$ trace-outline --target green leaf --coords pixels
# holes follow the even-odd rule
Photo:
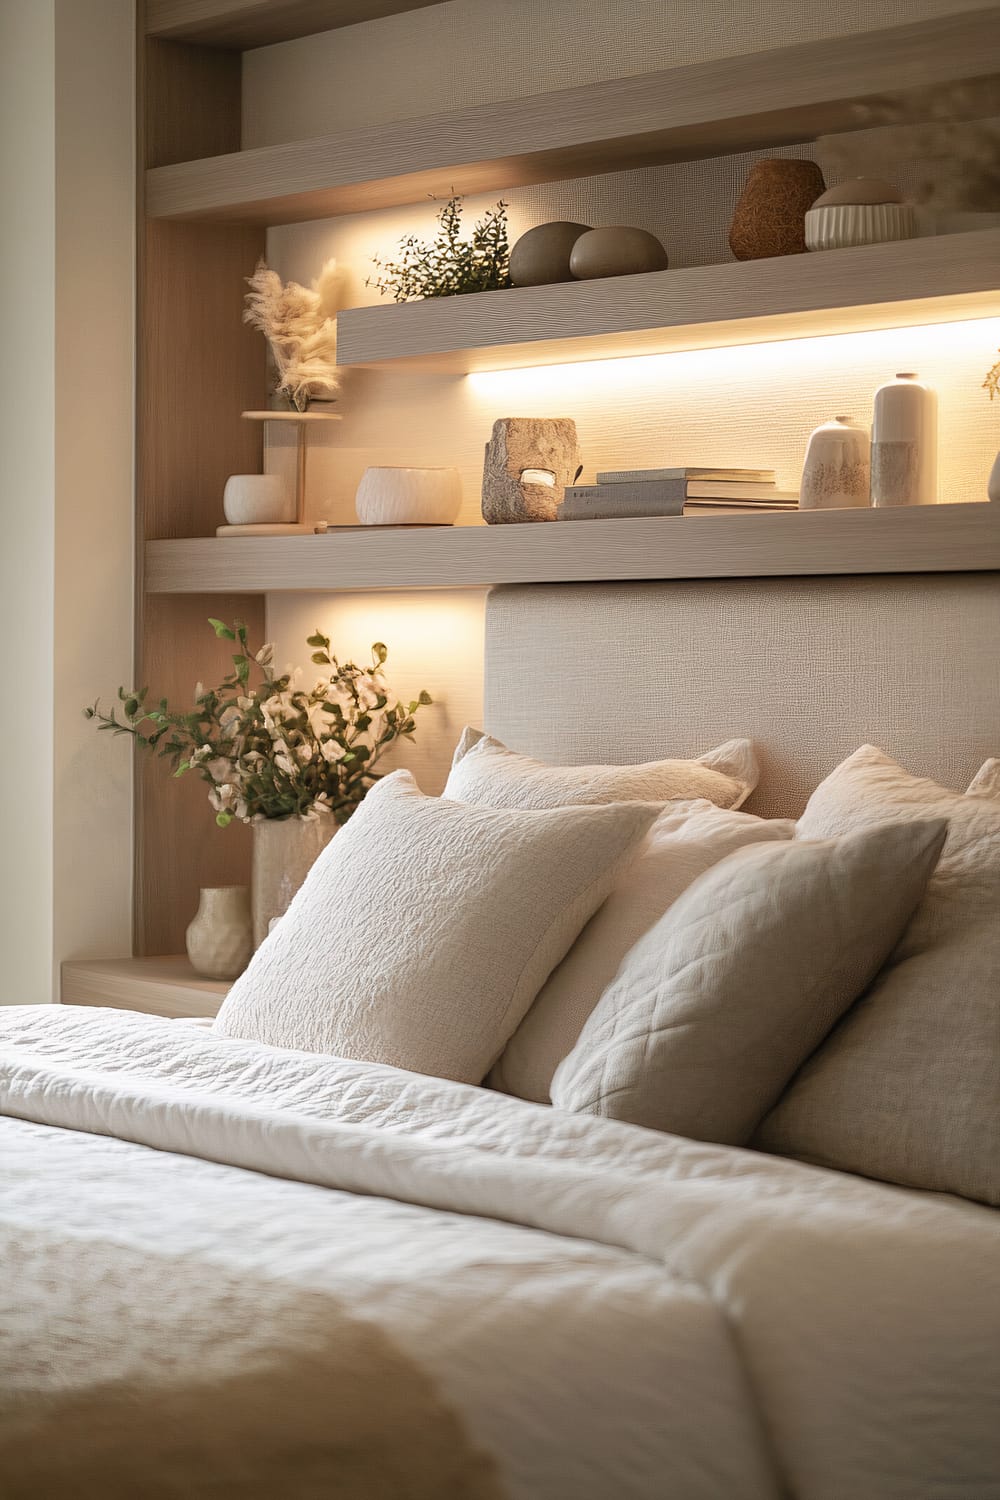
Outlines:
[[[388,654],[388,650],[384,643],[380,642],[375,642],[372,647],[372,651],[373,659],[380,665],[384,664],[387,659]]]
[[[326,652],[316,651],[311,655],[311,660],[314,664],[321,665],[330,665],[330,659]]]
[[[225,829],[233,820],[233,815],[227,812],[219,812],[216,816],[215,821],[218,827]]]
[[[189,761],[182,761],[173,773],[173,777],[176,778],[181,776],[192,767]]]
[[[306,638],[306,644],[312,647],[317,648],[322,647],[328,651],[331,643],[329,638],[323,635],[318,630],[312,635]]]
[[[221,639],[236,640],[235,632],[223,622],[210,616],[208,622],[213,628],[217,638]]]
[[[124,707],[124,711],[127,717],[132,718],[138,713],[139,707],[138,698],[132,697],[125,700]]]
[[[431,705],[433,702],[431,695],[425,690],[421,690],[418,699],[418,704],[425,706]]]

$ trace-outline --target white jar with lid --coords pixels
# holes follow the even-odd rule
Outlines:
[[[937,502],[937,398],[935,390],[911,372],[903,372],[879,388],[875,394],[871,458],[871,502],[878,507],[933,504]]]
[[[804,509],[867,507],[869,503],[869,436],[866,429],[853,423],[849,417],[840,415],[816,428],[809,439],[800,486],[799,508]]]

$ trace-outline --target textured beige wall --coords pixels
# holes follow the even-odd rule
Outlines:
[[[46,1002],[53,997],[54,965],[71,954],[128,952],[130,924],[130,780],[127,752],[104,736],[98,743],[79,713],[84,702],[131,672],[132,183],[132,7],[128,0],[0,0],[0,193],[4,206],[0,256],[0,322],[6,351],[0,374],[0,438],[5,461],[0,490],[0,630],[7,676],[0,700],[0,940],[5,959],[0,1003]]]
[[[478,520],[482,449],[496,416],[569,414],[578,423],[587,475],[600,468],[686,462],[774,467],[783,486],[797,487],[807,437],[816,424],[839,412],[869,421],[873,390],[898,369],[917,369],[938,387],[941,399],[941,495],[946,500],[982,499],[1000,429],[979,384],[1000,340],[1000,319],[977,322],[467,377],[418,377],[366,371],[346,372],[341,405],[344,421],[312,438],[309,503],[312,514],[342,522],[353,521],[353,494],[366,464],[456,464],[462,474],[465,524]],[[954,0],[850,0],[834,9],[782,0],[745,4],[686,0],[669,6],[645,0],[453,0],[429,9],[249,54],[245,64],[245,139],[258,144],[413,115],[736,52],[977,8]],[[740,156],[517,189],[507,193],[513,235],[549,218],[642,225],[661,236],[676,267],[729,259],[725,233],[733,204],[755,156]],[[273,229],[268,254],[283,274],[308,281],[328,255],[336,255],[344,272],[344,305],[377,303],[379,294],[364,285],[373,255],[388,256],[404,232],[433,232],[433,204]],[[292,600],[272,601],[272,625],[286,654],[293,654],[307,614]],[[277,436],[268,454],[271,467],[288,467],[288,438]],[[867,170],[878,171],[880,137],[873,131],[865,142]],[[466,201],[470,219],[495,199],[491,195]],[[825,158],[819,143],[780,153]],[[426,647],[425,676],[437,666],[436,648]],[[350,605],[340,605],[336,620],[348,632]]]

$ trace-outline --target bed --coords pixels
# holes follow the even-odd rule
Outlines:
[[[1000,1231],[995,1210],[949,1193],[918,1191],[751,1150],[696,1141],[388,1066],[266,1046],[126,1010],[11,1007],[0,1010],[3,1317],[0,1339],[0,1491],[6,1499],[215,1496],[511,1500],[995,1500],[1000,1494]],[[867,739],[950,787],[964,787],[1000,742],[998,684],[982,642],[998,638],[1000,599],[991,575],[498,589],[488,604],[486,727],[524,752],[567,763],[695,752],[737,730],[753,736],[764,764],[756,811],[796,818],[814,785]]]

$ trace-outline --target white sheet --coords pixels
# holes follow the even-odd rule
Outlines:
[[[806,1500],[995,1500],[999,1497],[1000,1230],[991,1211],[947,1198],[906,1192],[737,1150],[704,1146],[381,1067],[264,1049],[130,1012],[18,1009],[0,1011],[6,1233],[79,1244],[101,1265],[135,1252],[159,1265],[182,1265],[193,1288],[217,1268],[340,1298],[381,1325],[428,1371],[475,1438],[496,1457],[507,1494],[523,1500],[756,1500],[790,1493]]]

